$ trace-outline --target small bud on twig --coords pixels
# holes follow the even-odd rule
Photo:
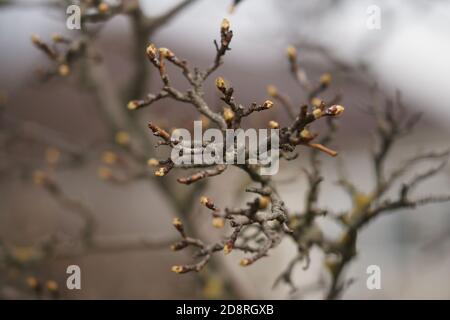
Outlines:
[[[233,244],[230,242],[228,242],[224,245],[223,250],[225,254],[227,254],[231,253],[231,252],[233,249]]]
[[[112,176],[112,170],[107,167],[101,167],[99,168],[98,169],[98,175],[101,179],[105,180],[109,180]]]
[[[267,86],[267,92],[269,96],[276,98],[278,95],[278,90],[274,85],[271,85]]]
[[[271,129],[278,129],[279,127],[279,123],[275,121],[272,120],[268,122],[270,123],[268,124]]]
[[[226,85],[225,80],[221,77],[217,77],[215,83],[218,90],[223,91],[225,88],[226,90]]]
[[[156,58],[157,50],[156,46],[152,43],[147,46],[146,51],[147,54],[150,59],[154,59]]]
[[[233,111],[230,108],[226,107],[223,112],[223,116],[226,121],[230,121],[234,119],[235,115]]]
[[[115,138],[115,142],[120,145],[124,146],[128,145],[130,141],[130,137],[128,133],[124,131],[120,131],[116,133]]]
[[[297,56],[297,50],[294,46],[290,45],[291,46],[288,46],[286,50],[289,60],[294,61],[296,60]]]
[[[182,222],[179,218],[174,218],[172,222],[173,225],[179,232],[183,232],[184,228]]]
[[[158,160],[154,158],[150,158],[149,160],[148,158],[147,165],[150,166],[158,166],[160,164]]]
[[[213,227],[218,228],[223,228],[225,224],[225,220],[223,218],[219,217],[214,217],[212,221],[212,223]]]
[[[227,33],[229,31],[230,27],[230,23],[228,19],[224,18],[222,21],[221,26],[221,32],[223,33]]]
[[[262,107],[266,109],[270,109],[272,108],[274,103],[270,100],[266,100],[263,104]]]
[[[111,151],[105,151],[102,155],[102,162],[103,162],[108,165],[112,165],[116,163],[118,158],[117,154]]]
[[[264,196],[259,198],[258,199],[258,203],[259,207],[257,207],[261,210],[263,210],[267,208],[270,202],[270,197],[266,196]]]
[[[319,80],[320,84],[324,87],[328,87],[330,84],[332,80],[332,77],[330,73],[326,73],[322,75]]]
[[[243,266],[247,266],[251,264],[251,261],[248,259],[244,259],[240,260],[240,265]]]
[[[104,2],[103,2],[99,4],[98,7],[99,12],[103,14],[107,13],[109,10],[110,9],[108,4]]]

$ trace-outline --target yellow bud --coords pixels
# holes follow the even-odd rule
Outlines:
[[[162,167],[160,168],[154,172],[154,175],[160,177],[162,177],[166,175],[166,171],[164,167]]]
[[[173,226],[176,226],[174,227],[179,228],[183,226],[182,222],[180,218],[174,218],[172,222]]]
[[[58,285],[56,281],[51,280],[46,282],[46,286],[47,290],[52,291],[50,292],[54,292],[58,291],[59,286]]]
[[[44,185],[48,178],[47,174],[44,171],[38,170],[33,173],[33,181],[36,185],[40,186]]]
[[[104,164],[113,165],[115,163],[116,163],[118,157],[115,153],[110,151],[107,151],[102,154],[102,162],[106,163]]]
[[[223,250],[225,254],[229,254],[233,249],[233,245],[230,243],[226,243],[224,246]]]
[[[152,43],[147,46],[146,51],[147,55],[152,59],[154,59],[156,56],[157,50],[156,46]]]
[[[267,196],[264,196],[259,198],[259,209],[262,210],[266,209],[267,208],[269,204],[271,199]]]
[[[221,77],[217,77],[215,82],[216,86],[219,90],[223,90],[226,86],[225,80]]]
[[[130,110],[134,110],[138,108],[139,107],[139,103],[138,105],[137,101],[131,101],[127,104],[127,108]]]
[[[37,44],[41,43],[42,41],[40,37],[38,35],[34,34],[31,37],[31,39],[32,43],[36,45]]]
[[[167,48],[160,48],[159,51],[160,55],[165,58],[169,58],[174,57],[174,55],[172,51]]]
[[[185,269],[181,266],[172,266],[171,271],[178,274],[182,273],[184,270]]]
[[[206,205],[209,201],[209,200],[206,196],[202,196],[200,199],[200,203],[203,205]]]
[[[240,260],[240,265],[243,266],[247,266],[251,264],[251,261],[248,259],[244,259]]]
[[[223,218],[219,217],[214,217],[212,221],[212,223],[213,227],[218,228],[223,228],[225,224],[225,220]]]
[[[98,168],[98,175],[101,179],[106,180],[110,179],[112,176],[112,172],[109,168],[105,167],[102,167]]]
[[[286,50],[288,57],[288,58],[292,60],[296,59],[297,55],[297,50],[294,46],[290,45],[289,45]]]
[[[228,19],[224,18],[222,21],[221,26],[221,31],[224,32],[228,32],[230,27],[230,23]]]
[[[312,136],[311,132],[307,129],[306,128],[304,129],[300,132],[300,136],[305,139],[309,139],[313,137]]]
[[[332,106],[327,110],[331,113],[336,116],[338,116],[342,114],[345,110],[345,108],[343,106],[339,105],[334,105]]]
[[[159,165],[159,161],[158,160],[154,158],[150,158],[149,160],[148,158],[147,165],[150,166],[157,166]]]
[[[61,76],[65,77],[69,75],[70,73],[70,67],[66,64],[61,64],[58,68],[58,72]]]
[[[51,37],[53,42],[60,42],[64,39],[63,38],[60,34],[54,33]]]
[[[278,122],[274,121],[269,121],[269,127],[272,129],[278,129],[279,127],[279,126]]]
[[[315,97],[311,99],[311,103],[315,108],[319,108],[321,106],[322,102],[322,100],[316,97]]]
[[[233,111],[229,108],[224,108],[223,115],[223,116],[226,121],[230,121],[233,120],[235,115]]]
[[[130,141],[130,137],[128,133],[124,131],[120,131],[116,133],[115,139],[116,143],[123,146],[128,145]]]
[[[106,3],[103,2],[99,4],[98,7],[99,12],[103,13],[103,14],[108,12],[109,8],[109,5]]]
[[[202,123],[202,128],[204,128],[204,129],[209,127],[210,123],[210,119],[207,117],[203,115],[200,116],[200,120]]]
[[[271,100],[267,100],[263,103],[263,107],[266,109],[269,109],[273,107],[273,102]]]
[[[357,192],[359,193],[356,193],[353,199],[354,203],[357,208],[363,208],[370,204],[371,200],[372,202],[372,198],[370,195],[363,193]]]
[[[313,114],[315,119],[320,119],[318,118],[322,117],[323,113],[323,111],[318,108],[317,108],[313,110]]]
[[[35,289],[39,286],[39,282],[36,277],[33,277],[31,276],[26,278],[26,282],[29,287],[33,289]]]
[[[58,149],[54,148],[48,148],[46,151],[46,160],[48,164],[53,165],[57,164],[59,162],[61,153],[60,152]]]
[[[321,85],[325,86],[329,86],[332,80],[332,78],[331,74],[327,73],[326,73],[321,76],[319,81]]]
[[[268,86],[267,87],[267,92],[269,96],[273,97],[277,97],[278,95],[278,90],[274,85],[270,85]]]
[[[289,228],[294,229],[295,229],[300,226],[300,221],[299,219],[295,217],[291,217],[288,223]]]

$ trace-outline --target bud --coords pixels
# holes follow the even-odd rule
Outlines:
[[[243,266],[247,266],[251,264],[251,261],[248,259],[244,259],[240,260],[240,265]]]
[[[174,57],[174,55],[172,51],[170,49],[166,48],[161,48],[159,49],[159,53],[162,57],[166,58],[170,58]]]
[[[224,79],[222,77],[218,77],[215,82],[217,89],[219,89],[221,91],[225,89],[226,88],[226,84]]]
[[[31,276],[26,278],[26,282],[29,287],[33,289],[38,289],[40,285],[38,279],[35,277],[34,277]]]
[[[182,221],[178,218],[174,218],[172,222],[173,226],[179,231],[182,231],[183,230],[183,226]]]
[[[233,244],[229,242],[228,242],[224,245],[223,250],[225,254],[229,254],[233,249]]]
[[[51,36],[53,42],[58,43],[63,41],[63,37],[59,34],[55,33]]]
[[[224,33],[228,32],[230,28],[230,23],[228,19],[224,18],[222,21],[221,26],[221,32]]]
[[[277,97],[278,95],[278,90],[274,85],[270,85],[268,86],[267,87],[267,92],[269,96],[273,97]]]
[[[223,112],[223,116],[226,121],[230,121],[234,119],[235,114],[234,113],[231,109],[226,107]]]
[[[102,154],[102,162],[106,163],[104,164],[113,165],[115,163],[116,163],[118,157],[115,153],[110,151],[107,151]]]
[[[214,217],[212,221],[212,223],[213,227],[218,228],[223,228],[225,224],[225,220],[223,218],[219,217]]]
[[[175,273],[180,274],[188,271],[182,266],[172,266],[171,271]]]
[[[120,131],[116,133],[115,138],[115,142],[118,144],[123,146],[128,145],[130,141],[130,137],[128,133],[124,131]]]
[[[146,49],[146,52],[150,59],[154,59],[156,56],[157,50],[156,46],[152,43],[148,45]]]
[[[263,104],[262,106],[266,109],[269,109],[273,107],[273,102],[270,100],[266,100]]]
[[[313,107],[317,108],[321,107],[322,103],[322,100],[316,97],[315,97],[311,99],[311,103]]]
[[[59,162],[61,154],[59,150],[55,148],[47,148],[45,157],[48,164],[53,165],[57,164]]]
[[[323,112],[321,109],[317,108],[313,110],[313,114],[315,119],[319,119],[321,116],[322,118]]]
[[[46,282],[46,286],[47,290],[51,292],[55,292],[58,291],[59,287],[56,281],[50,280]]]
[[[293,46],[291,45],[287,47],[286,51],[289,59],[291,60],[295,60],[297,56],[297,49]]]
[[[269,127],[272,129],[278,129],[279,127],[279,126],[278,122],[271,120],[273,121],[269,121]]]
[[[325,87],[329,86],[332,80],[332,78],[331,74],[327,73],[326,73],[321,76],[319,81],[321,85]]]
[[[111,178],[112,176],[112,172],[109,168],[105,167],[100,167],[97,172],[99,177],[104,180],[107,180]]]
[[[160,168],[154,172],[154,175],[158,177],[162,177],[166,175],[167,171],[165,167],[162,167]]]
[[[149,160],[148,158],[147,165],[150,166],[157,166],[159,165],[159,161],[158,160],[154,158],[150,158]]]
[[[188,246],[188,243],[185,241],[182,241],[175,243],[170,246],[170,249],[173,251],[178,251],[183,249]]]
[[[312,136],[311,132],[307,129],[306,128],[304,129],[300,132],[300,136],[304,139],[310,139],[314,137]]]
[[[99,4],[98,7],[99,12],[103,14],[107,13],[109,10],[109,5],[107,3],[103,2]]]
[[[45,184],[48,180],[48,176],[47,175],[44,171],[38,170],[33,173],[33,181],[35,185],[41,186]]]
[[[339,105],[334,105],[329,108],[328,108],[327,112],[332,115],[337,116],[341,115],[345,110],[345,108],[343,106]]]
[[[209,203],[210,200],[205,196],[202,196],[200,199],[200,203],[203,205],[207,205],[205,204]]]
[[[130,101],[127,105],[127,108],[130,110],[134,110],[138,108],[139,106],[138,102],[136,100],[132,100],[134,101]]]
[[[261,210],[263,210],[267,208],[270,202],[270,197],[266,196],[265,196],[258,198],[258,208]]]
[[[42,41],[40,37],[38,35],[34,34],[31,36],[31,40],[33,44],[37,45],[41,43],[42,43]]]
[[[69,75],[70,73],[70,68],[67,64],[63,63],[65,64],[61,64],[58,68],[58,73],[61,75],[59,76],[65,77]]]

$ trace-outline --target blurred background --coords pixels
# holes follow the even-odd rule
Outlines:
[[[0,169],[0,241],[20,262],[0,270],[0,298],[34,298],[26,283],[29,277],[59,283],[62,298],[123,298],[156,299],[237,297],[242,298],[321,298],[320,290],[311,290],[323,270],[320,254],[313,252],[311,267],[306,271],[296,269],[295,280],[300,289],[293,297],[283,285],[272,288],[274,281],[295,253],[295,245],[287,239],[262,262],[247,268],[238,267],[239,254],[215,260],[223,267],[211,276],[194,274],[176,275],[170,271],[171,265],[190,262],[190,252],[171,253],[167,243],[178,236],[171,225],[172,218],[179,215],[170,197],[150,178],[137,178],[118,183],[104,181],[106,151],[119,155],[119,164],[111,169],[121,175],[139,172],[126,157],[121,158],[122,146],[110,147],[111,129],[104,125],[102,111],[97,107],[101,98],[92,93],[81,67],[68,76],[41,81],[35,70],[51,68],[51,64],[29,39],[35,33],[48,42],[53,31],[75,39],[79,32],[65,29],[65,8],[41,6],[39,1],[0,2],[0,87],[2,106]],[[185,7],[146,40],[162,47],[167,47],[196,66],[207,67],[214,58],[213,40],[218,38],[220,23],[225,16],[230,20],[234,35],[231,52],[225,57],[225,63],[214,75],[224,77],[233,85],[239,102],[245,105],[267,99],[266,85],[274,84],[300,105],[304,96],[290,76],[285,50],[288,45],[299,47],[299,59],[312,79],[330,71],[334,78],[328,97],[341,92],[346,112],[339,122],[339,132],[333,144],[351,179],[363,190],[369,190],[374,180],[369,160],[373,137],[373,119],[363,108],[378,101],[370,93],[375,82],[380,89],[379,102],[399,90],[407,107],[424,115],[419,127],[396,147],[390,159],[392,165],[421,150],[445,149],[449,146],[450,108],[450,2],[437,0],[389,1],[310,0],[306,1],[244,0],[229,14],[230,0],[198,0]],[[357,257],[345,274],[356,280],[343,295],[343,299],[450,299],[450,293],[450,223],[449,204],[436,204],[409,211],[399,211],[376,220],[360,236]],[[107,89],[119,95],[139,71],[146,70],[142,94],[159,91],[159,80],[142,50],[141,58],[133,56],[133,29],[128,18],[120,15],[96,26],[96,48],[102,57],[102,68],[96,76]],[[98,225],[97,233],[105,239],[132,239],[139,237],[156,239],[163,244],[154,248],[132,248],[80,254],[75,244],[65,243],[71,254],[55,259],[42,259],[33,246],[54,236],[66,239],[77,234],[81,221],[73,211],[73,202],[67,207],[33,182],[33,173],[43,169],[69,197],[93,213]],[[138,111],[132,120],[143,131],[148,121],[155,121],[165,127],[189,127],[198,116],[191,106],[164,100]],[[242,190],[248,182],[237,169],[214,178],[200,192],[212,198],[222,207],[243,204],[248,199]],[[299,160],[282,166],[279,175],[281,192],[290,210],[301,210],[306,187],[301,154]],[[324,188],[319,202],[337,211],[347,208],[350,203],[345,193],[336,187],[336,159],[324,159]],[[220,233],[211,226],[207,210],[199,207],[197,197],[192,205],[185,208],[198,224],[198,232],[207,239],[220,238]],[[418,195],[450,192],[450,172],[448,168],[422,186]],[[141,0],[141,5],[148,16],[159,16],[180,1]],[[72,264],[80,265],[82,272],[82,290],[65,290],[66,267]],[[382,272],[382,290],[366,289],[366,267],[372,264],[380,265]],[[249,125],[264,126],[269,120],[288,121],[281,109],[274,109],[256,116]],[[221,105],[212,77],[205,85],[206,99],[218,109]],[[368,29],[369,7],[380,8],[380,29]],[[174,192],[184,197],[190,187],[177,185]],[[182,171],[163,178],[173,182]],[[149,133],[143,143],[157,143]],[[134,132],[129,132],[134,148],[139,148],[141,142],[134,144]],[[174,81],[183,84],[174,71]]]

